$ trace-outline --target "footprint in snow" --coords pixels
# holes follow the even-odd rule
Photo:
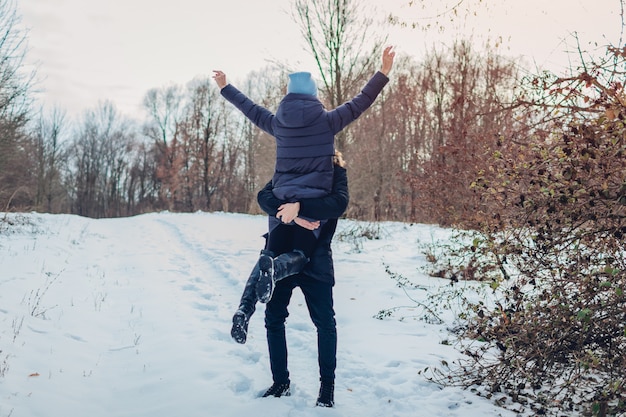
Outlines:
[[[194,303],[193,307],[198,310],[203,311],[215,311],[217,310],[217,306],[213,304],[201,303]]]
[[[187,284],[182,286],[182,290],[187,291],[192,291],[194,292],[199,290],[199,289],[196,285],[192,284]]]
[[[229,353],[230,355],[240,359],[247,364],[255,364],[259,362],[261,358],[261,353],[247,350],[248,349],[241,349],[231,350]]]

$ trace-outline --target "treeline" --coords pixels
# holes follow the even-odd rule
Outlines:
[[[86,111],[79,120],[69,120],[61,109],[36,110],[29,99],[33,75],[22,76],[24,35],[17,28],[11,0],[0,0],[0,102],[0,210],[32,210],[97,217],[128,216],[153,211],[168,210],[180,212],[211,211],[258,213],[255,194],[272,177],[275,147],[273,139],[252,125],[222,99],[211,77],[191,80],[186,86],[174,85],[149,90],[144,97],[145,120],[134,120],[122,114],[108,101]],[[372,108],[336,139],[348,163],[351,199],[347,216],[359,219],[475,225],[494,210],[493,200],[477,193],[476,182],[489,180],[493,157],[504,154],[514,144],[538,144],[555,129],[553,113],[568,118],[569,106],[555,109],[548,92],[557,77],[538,84],[547,73],[535,76],[525,71],[519,62],[501,56],[489,47],[477,49],[469,42],[460,40],[446,47],[433,48],[421,58],[397,57],[390,82]],[[360,20],[357,2],[335,0],[327,5],[296,0],[293,8],[322,76],[320,84],[320,98],[330,109],[354,96],[379,66],[380,39],[367,49],[371,20]],[[276,109],[286,90],[287,70],[278,65],[251,72],[238,87],[267,109]],[[357,26],[362,37],[354,37]]]
[[[203,79],[196,79],[183,86],[175,85],[154,89],[146,93],[144,100],[147,119],[139,122],[128,118],[107,102],[85,112],[79,121],[70,121],[59,108],[36,114],[30,110],[17,117],[4,117],[13,132],[4,136],[0,164],[0,203],[5,210],[35,210],[56,213],[72,213],[92,217],[126,216],[158,210],[189,212],[200,210],[257,213],[256,192],[272,177],[274,153],[274,140],[243,119],[220,95],[209,75]],[[392,80],[374,106],[349,128],[341,143],[348,163],[351,192],[349,216],[367,220],[392,220],[449,223],[459,210],[468,210],[472,204],[467,195],[467,185],[473,180],[471,168],[480,165],[486,150],[501,137],[521,128],[511,109],[519,74],[516,64],[489,52],[477,52],[466,42],[458,42],[448,49],[433,50],[420,62],[408,57],[399,59],[391,75]],[[252,73],[238,87],[263,106],[274,110],[285,93],[286,72],[276,67]],[[350,83],[355,86],[345,96],[354,96],[372,73]]]

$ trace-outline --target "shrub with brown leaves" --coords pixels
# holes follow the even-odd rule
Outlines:
[[[495,263],[501,273],[494,283],[502,297],[493,306],[474,305],[475,315],[469,319],[462,335],[475,341],[464,348],[468,358],[449,374],[441,374],[442,381],[485,386],[491,394],[499,392],[518,403],[532,408],[537,414],[556,415],[571,412],[601,416],[626,413],[626,92],[622,83],[626,61],[626,49],[611,49],[608,59],[572,77],[532,79],[535,100],[525,103],[551,119],[546,130],[523,143],[509,143],[495,154],[484,176],[472,185],[489,204],[487,213],[480,225],[482,237],[474,240],[471,249],[474,261],[483,259],[482,267],[492,271]]]

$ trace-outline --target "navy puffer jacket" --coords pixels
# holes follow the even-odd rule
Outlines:
[[[321,198],[305,199],[300,200],[300,213],[305,216],[312,217],[320,216],[329,220],[320,227],[320,233],[313,254],[301,273],[315,279],[333,285],[335,281],[331,242],[337,227],[338,218],[344,214],[349,202],[349,192],[347,172],[344,168],[334,165],[333,188],[329,195]],[[272,183],[270,182],[256,195],[259,206],[268,214],[269,218],[275,218],[279,207],[284,201],[276,198],[272,191]]]
[[[277,146],[275,171],[272,182],[274,195],[283,201],[297,201],[303,198],[315,198],[327,195],[332,190],[333,171],[334,135],[358,118],[362,113],[370,107],[389,80],[383,73],[377,72],[355,98],[327,112],[318,98],[311,95],[292,93],[286,95],[281,102],[275,114],[256,104],[229,83],[220,93],[258,127],[275,137]]]

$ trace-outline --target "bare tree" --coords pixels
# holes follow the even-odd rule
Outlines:
[[[355,0],[329,0],[323,1],[295,0],[293,14],[300,25],[301,32],[317,64],[322,81],[322,90],[332,108],[336,107],[346,101],[356,93],[365,79],[372,75],[386,38],[373,34],[374,20],[366,17],[361,11],[363,6]],[[348,141],[345,132],[337,136],[337,148],[344,149]]]
[[[480,176],[490,155],[497,152],[502,136],[517,137],[519,129],[524,129],[524,121],[516,117],[513,101],[515,87],[519,81],[518,66],[490,52],[477,53],[468,42],[458,41],[445,51],[433,50],[425,59],[422,71],[422,90],[415,96],[423,100],[430,120],[428,129],[424,131],[424,151],[420,156],[420,171],[413,173],[410,180],[424,197],[420,217],[412,220],[449,224],[481,214],[480,203],[470,186]]]
[[[156,148],[157,168],[157,178],[160,182],[160,198],[167,208],[174,210],[181,198],[177,173],[181,162],[178,153],[178,142],[180,113],[183,96],[178,85],[173,85],[148,91],[144,99],[144,107],[148,112],[150,118],[144,128],[144,134],[153,140]]]
[[[449,30],[459,31],[464,27],[471,18],[481,15],[489,9],[489,5],[494,3],[484,0],[458,0],[435,2],[427,0],[412,0],[406,3],[408,6],[419,10],[419,15],[411,17],[401,16],[391,12],[388,17],[388,21],[392,24],[404,28],[409,28],[416,29],[426,32],[433,31],[442,32]]]
[[[188,84],[188,102],[183,112],[180,125],[180,155],[182,159],[181,169],[178,173],[181,178],[183,190],[183,210],[190,211],[200,209],[211,210],[211,198],[216,190],[216,184],[219,180],[219,175],[215,176],[215,165],[220,163],[216,155],[218,144],[217,128],[220,118],[224,116],[219,113],[218,91],[214,87],[212,80],[207,78],[194,80]]]
[[[66,133],[67,125],[65,112],[55,107],[47,115],[42,111],[32,133],[32,138],[37,164],[36,174],[37,178],[37,185],[34,206],[46,212],[65,212],[69,210],[67,196],[62,183],[62,175],[66,162],[66,151],[63,145],[63,137]]]
[[[150,119],[146,129],[148,136],[161,143],[166,146],[173,140],[176,135],[178,117],[182,99],[182,94],[178,85],[171,85],[161,88],[155,88],[148,91],[144,98],[144,107],[147,111]]]
[[[0,200],[3,206],[7,206],[24,184],[31,181],[25,181],[29,174],[27,157],[24,153],[25,147],[20,145],[25,140],[24,129],[28,120],[30,108],[30,98],[29,93],[34,75],[25,69],[24,61],[26,50],[26,34],[18,28],[19,18],[16,12],[16,6],[13,0],[0,0]],[[28,197],[24,203],[32,203],[32,198]]]
[[[156,154],[154,145],[150,143],[139,142],[137,146],[131,149],[129,157],[131,163],[129,167],[128,179],[126,189],[126,201],[127,207],[126,212],[129,214],[138,214],[162,208],[160,204],[159,195],[159,182],[156,176],[157,166]]]
[[[348,215],[368,220],[409,220],[418,212],[418,194],[409,179],[419,171],[421,158],[424,152],[426,133],[429,129],[430,114],[425,102],[421,99],[424,73],[416,62],[404,57],[398,57],[394,65],[394,75],[390,84],[372,109],[363,115],[352,131],[358,152],[353,152],[347,160],[351,175],[350,185],[351,191],[351,202]]]
[[[346,157],[351,174],[351,202],[348,215],[369,220],[392,220],[434,222],[449,224],[461,217],[469,218],[481,214],[479,197],[470,189],[471,183],[479,176],[489,155],[498,150],[498,139],[503,135],[514,136],[514,129],[522,127],[510,106],[518,76],[516,66],[492,53],[480,54],[471,49],[468,43],[457,42],[448,50],[433,50],[422,63],[399,57],[394,68],[394,77],[376,104],[362,117],[352,130],[357,151]]]
[[[80,215],[99,218],[125,215],[127,188],[129,181],[129,168],[131,164],[128,157],[135,146],[135,135],[129,121],[121,116],[110,102],[100,103],[96,110],[87,111],[73,141],[71,158],[72,166],[70,178],[70,183],[74,192],[73,212]]]

